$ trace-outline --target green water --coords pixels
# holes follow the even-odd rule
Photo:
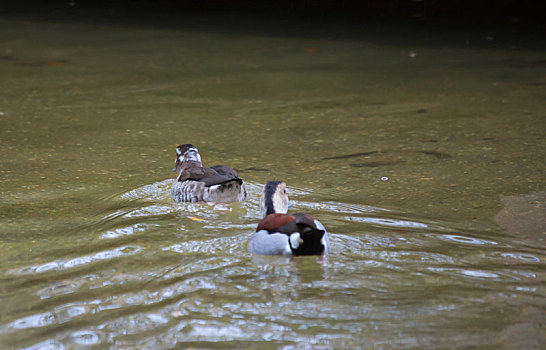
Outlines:
[[[0,25],[0,175],[2,180],[0,215],[0,348],[67,349],[87,347],[157,349],[177,346],[200,348],[436,348],[533,349],[545,343],[544,233],[546,57],[544,49],[529,38],[477,31],[445,35],[440,30],[416,41],[406,32],[395,40],[381,31],[342,37],[276,30],[258,31],[227,30],[219,24],[153,27],[126,25],[101,25],[2,19]],[[308,211],[321,220],[331,234],[332,252],[327,258],[282,259],[253,257],[246,253],[246,241],[259,220],[258,200],[263,182],[283,179],[288,185],[293,211]],[[176,144],[193,143],[199,148],[205,165],[224,164],[237,169],[248,184],[249,200],[222,208],[203,204],[174,204],[169,195]],[[503,220],[493,220],[504,209]],[[515,200],[501,203],[504,195]]]

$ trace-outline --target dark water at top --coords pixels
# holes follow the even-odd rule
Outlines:
[[[199,26],[135,27],[1,19],[0,24],[0,175],[2,180],[0,214],[0,348],[37,349],[112,348],[118,349],[205,348],[432,348],[537,349],[544,345],[545,302],[544,237],[546,55],[539,40],[486,29],[461,32],[426,31],[387,33],[377,28],[360,36],[310,35],[294,27],[252,31],[233,30],[203,19]],[[324,258],[310,257],[294,259],[254,257],[246,253],[246,241],[259,220],[258,200],[263,182],[282,179],[288,183],[293,212],[306,211],[319,218],[331,234],[332,253]],[[242,203],[217,206],[206,204],[174,204],[169,196],[175,145],[190,142],[199,147],[205,165],[224,164],[236,168],[248,183],[249,199]]]

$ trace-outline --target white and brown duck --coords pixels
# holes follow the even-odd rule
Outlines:
[[[179,173],[172,187],[171,194],[175,202],[197,202],[201,201],[210,202],[232,202],[243,201],[247,195],[245,185],[234,169],[221,165],[217,165],[210,167],[203,167],[198,149],[193,144],[183,144],[176,148],[177,157],[175,161],[175,166],[172,171]]]
[[[322,224],[310,215],[305,213],[287,214],[288,208],[288,198],[286,192],[286,183],[279,181],[270,181],[265,184],[260,205],[263,218],[259,223],[255,232],[251,235],[248,247],[249,253],[264,255],[282,255],[286,256],[309,255],[322,255],[329,251],[328,233]]]

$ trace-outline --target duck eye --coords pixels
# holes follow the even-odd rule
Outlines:
[[[283,193],[286,194],[286,190],[283,190]]]

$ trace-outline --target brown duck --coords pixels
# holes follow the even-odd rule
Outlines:
[[[179,172],[170,192],[175,202],[196,202],[200,201],[211,202],[232,202],[241,201],[245,199],[247,195],[245,185],[234,169],[221,165],[217,165],[210,167],[203,167],[198,149],[193,144],[183,144],[176,148],[177,157],[175,161],[175,166],[172,172]]]

